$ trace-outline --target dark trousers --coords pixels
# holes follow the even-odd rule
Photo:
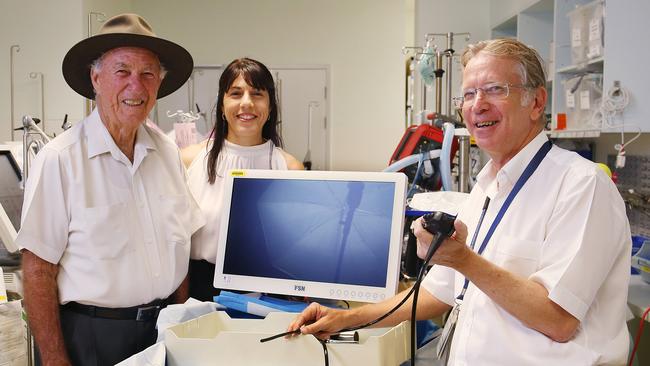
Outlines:
[[[67,352],[72,364],[76,366],[107,366],[114,365],[143,350],[154,344],[157,338],[156,323],[157,317],[145,321],[109,319],[93,317],[63,308],[61,308],[60,313],[63,336]],[[41,364],[38,359],[37,364]]]
[[[214,301],[212,297],[219,295],[220,290],[213,287],[215,269],[215,265],[205,260],[190,260],[189,269],[189,296],[201,301]]]

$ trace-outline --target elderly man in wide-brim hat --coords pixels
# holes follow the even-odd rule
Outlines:
[[[173,141],[146,125],[146,120],[157,99],[176,91],[188,78],[194,65],[190,54],[179,45],[157,37],[144,19],[134,14],[123,14],[107,20],[98,34],[78,43],[70,49],[63,62],[63,74],[69,86],[86,98],[95,99],[96,107],[90,115],[45,146],[34,161],[30,177],[26,184],[22,226],[17,239],[23,254],[25,305],[43,364],[113,365],[153,344],[157,336],[155,326],[159,310],[170,302],[184,301],[187,296],[185,281],[189,259],[190,237],[203,223],[199,208],[186,187],[185,172]]]

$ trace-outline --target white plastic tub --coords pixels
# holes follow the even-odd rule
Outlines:
[[[167,364],[171,366],[182,365],[246,365],[321,366],[325,363],[322,345],[312,336],[296,336],[288,339],[282,338],[260,344],[260,339],[283,332],[296,315],[292,313],[271,313],[264,319],[232,319],[224,312],[218,311],[166,329],[165,344],[167,351]],[[359,344],[328,344],[329,364],[333,366],[357,366],[361,365],[384,366],[399,365],[410,358],[410,328],[408,322],[404,322],[392,328],[380,328],[359,330]]]

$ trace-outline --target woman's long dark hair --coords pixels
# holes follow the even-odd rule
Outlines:
[[[268,68],[260,62],[249,58],[240,58],[233,61],[228,65],[221,75],[219,82],[219,88],[216,112],[216,122],[214,127],[209,136],[208,140],[213,139],[212,147],[208,154],[208,162],[207,166],[208,178],[209,183],[213,184],[216,179],[217,163],[219,154],[223,148],[224,142],[228,132],[228,124],[224,117],[223,108],[224,96],[228,91],[233,82],[241,75],[247,84],[259,90],[263,90],[267,92],[269,96],[269,118],[264,125],[262,129],[262,137],[265,141],[270,139],[278,148],[283,146],[279,127],[277,99],[274,80]]]

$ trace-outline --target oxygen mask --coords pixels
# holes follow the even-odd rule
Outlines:
[[[435,61],[435,50],[433,46],[428,46],[424,48],[424,49],[419,60],[418,59],[417,67],[423,80],[426,86],[430,86],[433,84],[435,77],[435,68],[436,70]]]

